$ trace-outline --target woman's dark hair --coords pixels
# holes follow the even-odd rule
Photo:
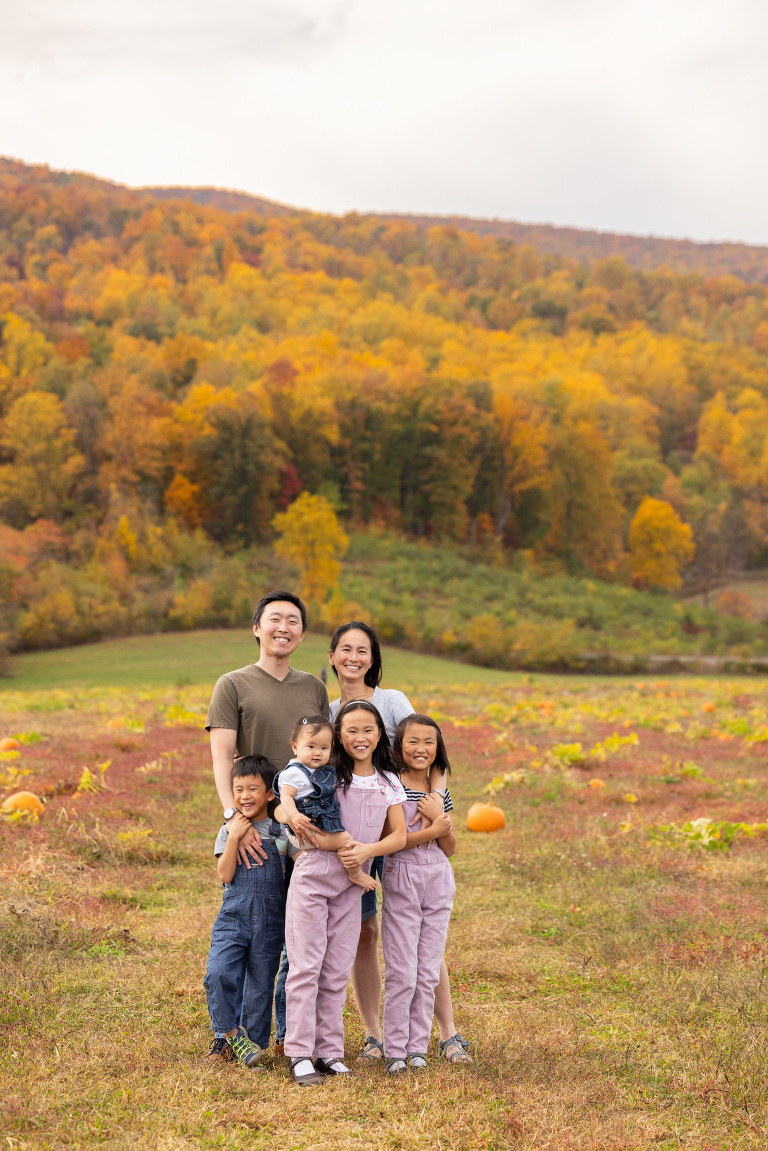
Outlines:
[[[344,748],[341,739],[341,724],[344,717],[352,711],[363,710],[371,713],[375,719],[379,730],[379,741],[372,755],[373,766],[379,772],[387,772],[395,776],[399,775],[399,769],[394,763],[388,736],[381,716],[377,708],[367,700],[350,700],[339,711],[333,724],[334,738],[330,761],[344,790],[348,790],[353,775],[354,761]]]
[[[435,730],[437,749],[435,759],[432,766],[447,775],[451,773],[451,768],[441,730],[435,720],[428,716],[418,713],[413,713],[400,721],[396,729],[393,743],[392,754],[398,773],[402,772],[407,766],[402,756],[402,741],[408,726],[415,724],[429,726]]]
[[[298,718],[292,726],[289,739],[291,743],[295,743],[299,733],[303,730],[308,730],[311,736],[317,735],[319,731],[326,727],[333,731],[333,723],[320,713]]]
[[[374,688],[379,685],[382,677],[382,662],[380,640],[375,630],[367,623],[360,621],[350,621],[336,628],[330,642],[330,654],[334,653],[343,635],[350,630],[361,630],[370,640],[372,663],[364,677],[364,682],[366,686]],[[332,669],[338,680],[338,674],[336,667],[332,665]]]
[[[275,769],[267,758],[261,755],[248,755],[235,760],[231,773],[231,783],[234,784],[235,779],[250,777],[261,777],[268,792],[272,788],[275,774]]]
[[[293,604],[299,611],[302,622],[302,634],[306,632],[308,620],[306,608],[301,598],[294,593],[282,590],[276,590],[267,593],[261,597],[255,606],[252,615],[252,626],[258,626],[263,613],[271,603],[284,601]],[[260,648],[260,640],[256,637],[258,643]]]

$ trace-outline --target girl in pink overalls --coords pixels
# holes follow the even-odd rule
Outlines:
[[[287,901],[285,934],[289,968],[286,986],[287,1024],[284,1053],[291,1059],[291,1075],[301,1086],[319,1082],[322,1074],[349,1074],[343,1061],[344,1047],[343,1009],[347,984],[356,952],[360,930],[360,887],[350,883],[347,871],[359,867],[368,872],[373,857],[400,850],[406,842],[403,790],[394,772],[389,743],[380,714],[369,701],[352,700],[339,711],[335,721],[332,760],[340,785],[337,790],[342,822],[353,841],[336,853],[312,849],[296,857]]]
[[[382,938],[385,967],[385,988],[383,1026],[387,1070],[392,1074],[425,1067],[433,1015],[435,991],[438,982],[455,891],[453,872],[448,859],[455,851],[456,841],[451,818],[452,803],[447,788],[440,801],[431,795],[430,770],[434,768],[448,775],[450,767],[440,729],[432,718],[415,713],[400,721],[395,736],[394,751],[406,797],[404,805],[408,832],[405,846],[385,858],[382,879],[383,895]]]

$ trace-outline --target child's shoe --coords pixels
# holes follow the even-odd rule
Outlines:
[[[315,1059],[315,1069],[324,1075],[349,1075],[354,1076],[354,1073],[340,1059],[328,1060],[319,1057]]]
[[[315,1069],[312,1059],[305,1057],[291,1058],[290,1074],[293,1080],[298,1086],[309,1086],[322,1083],[324,1078],[321,1073]]]
[[[409,1053],[406,1058],[406,1062],[409,1069],[415,1071],[425,1069],[427,1066],[427,1059],[426,1054],[418,1053]]]
[[[238,1062],[242,1065],[251,1069],[265,1070],[262,1065],[257,1068],[262,1054],[262,1049],[250,1040],[243,1027],[239,1027],[236,1036],[226,1037],[226,1041]]]
[[[225,1037],[215,1037],[211,1043],[208,1053],[208,1058],[215,1061],[225,1063],[234,1061],[235,1057],[232,1050]]]
[[[393,1076],[406,1073],[408,1069],[406,1061],[401,1058],[388,1058],[386,1061],[386,1069],[388,1074]]]

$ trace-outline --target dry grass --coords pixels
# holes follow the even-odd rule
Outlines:
[[[263,1076],[207,1065],[208,1023],[201,983],[210,927],[219,899],[210,852],[216,811],[204,741],[195,727],[163,726],[169,696],[133,701],[95,693],[72,709],[27,711],[20,696],[10,731],[40,730],[45,739],[22,750],[26,783],[48,794],[48,810],[39,826],[2,825],[0,1128],[9,1148],[226,1148],[526,1149],[758,1148],[767,1144],[768,861],[762,836],[736,841],[729,850],[709,851],[651,829],[700,817],[757,823],[766,813],[767,758],[758,715],[766,694],[760,684],[682,680],[664,684],[561,682],[555,697],[545,681],[490,690],[435,689],[416,702],[460,721],[445,726],[455,765],[457,824],[493,774],[516,769],[524,776],[503,798],[509,826],[494,837],[460,833],[456,869],[458,891],[448,950],[458,1025],[473,1041],[474,1064],[463,1070],[435,1062],[426,1074],[390,1084],[378,1068],[311,1092],[294,1089],[283,1062]],[[552,746],[579,740],[587,750],[614,731],[637,731],[640,743],[579,766],[562,768]],[[107,790],[79,797],[70,787],[85,764],[97,765],[108,754]],[[351,997],[346,1011],[349,1054],[358,1048],[363,1033]],[[125,847],[131,828],[150,845],[143,851]]]

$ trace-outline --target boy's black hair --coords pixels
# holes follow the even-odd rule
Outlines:
[[[326,727],[333,731],[333,722],[321,714],[317,713],[312,715],[298,718],[292,726],[289,739],[291,743],[295,743],[299,733],[303,730],[308,729],[311,736],[317,735],[319,731]]]
[[[380,739],[372,755],[373,767],[380,772],[387,772],[395,776],[399,775],[399,769],[393,760],[389,739],[381,716],[377,708],[367,700],[350,700],[339,711],[333,724],[334,738],[330,761],[345,792],[350,786],[353,773],[354,761],[344,748],[340,736],[342,719],[350,712],[357,710],[369,711],[374,717],[378,726]]]
[[[308,621],[306,606],[299,596],[292,592],[281,590],[276,590],[264,594],[254,607],[252,615],[252,626],[257,626],[264,611],[272,602],[284,601],[293,604],[300,612],[302,623],[302,634],[306,632]],[[260,647],[260,640],[256,637],[257,642]]]
[[[375,688],[380,683],[382,676],[382,661],[380,641],[377,632],[368,624],[361,621],[350,621],[336,628],[330,642],[330,652],[334,653],[343,635],[350,630],[361,630],[368,637],[371,648],[372,664],[365,674],[364,679],[366,686]],[[332,664],[332,670],[338,680],[338,674],[336,667]]]
[[[272,788],[276,771],[268,759],[261,755],[248,755],[235,760],[231,773],[231,782],[233,786],[236,779],[257,776],[263,779],[267,792]]]
[[[400,773],[407,768],[402,756],[402,740],[406,730],[411,724],[418,724],[431,727],[435,730],[437,747],[435,759],[431,766],[449,776],[451,768],[441,730],[435,720],[428,716],[418,713],[414,713],[403,718],[398,724],[395,734],[392,751],[393,759]]]

